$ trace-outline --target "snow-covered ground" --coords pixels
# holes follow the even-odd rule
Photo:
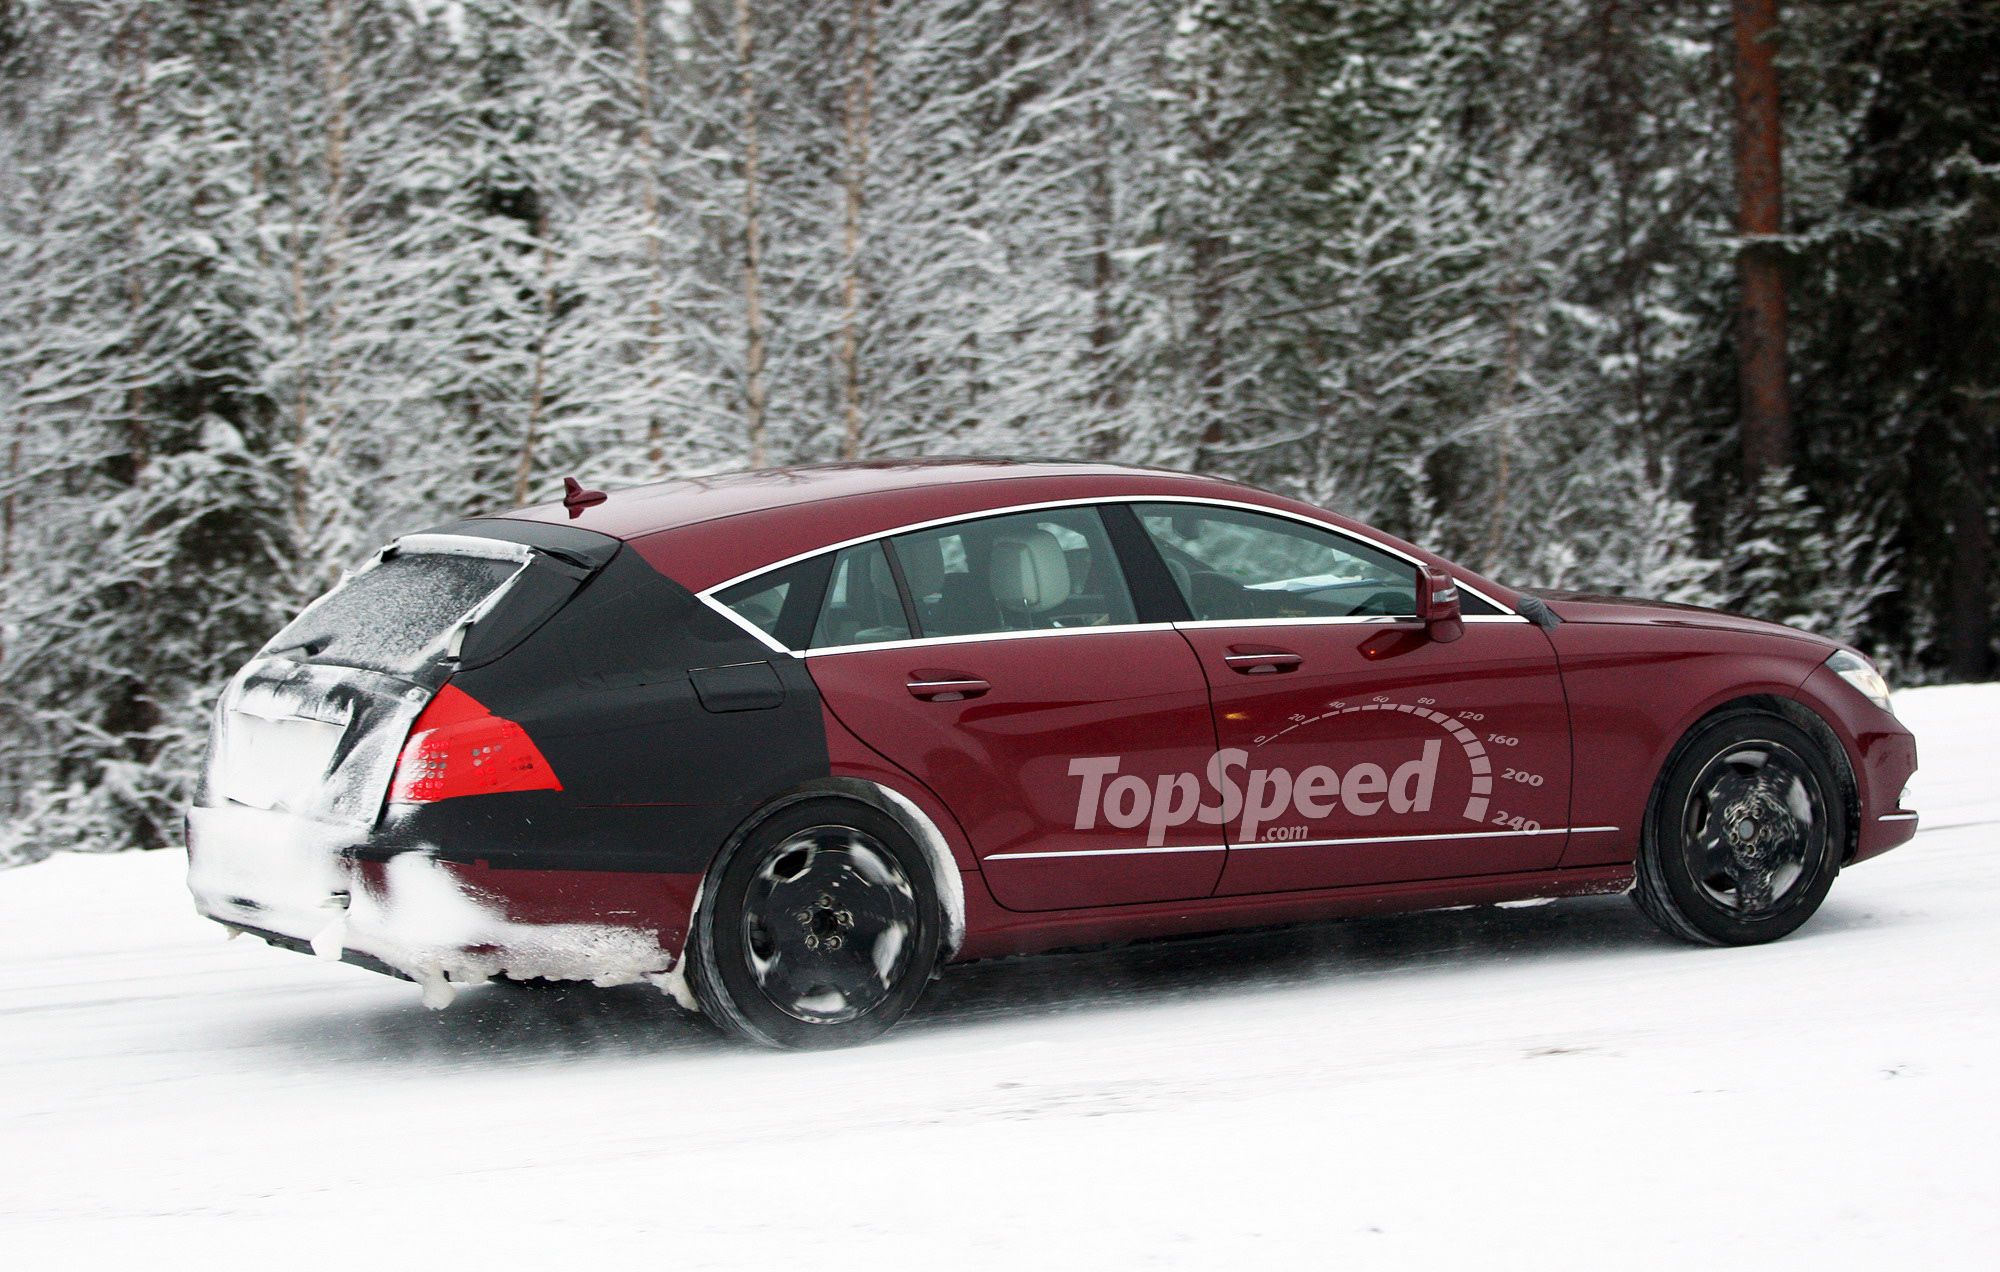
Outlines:
[[[397,1268],[628,1267],[1308,1267],[1462,1262],[1506,1266],[1991,1266],[2000,1220],[2000,685],[1907,692],[1898,705],[1920,737],[1925,828],[1915,843],[1843,876],[1823,912],[1796,937],[1760,950],[1695,950],[1660,937],[1623,898],[1404,917],[955,969],[906,1025],[875,1046],[837,1054],[774,1055],[724,1045],[650,989],[561,993],[488,986],[433,1014],[409,985],[223,936],[188,910],[177,854],[62,858],[0,875],[0,1260],[7,1267]]]

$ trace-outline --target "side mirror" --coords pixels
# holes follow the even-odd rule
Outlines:
[[[1449,574],[1437,567],[1425,567],[1418,582],[1417,605],[1418,618],[1424,623],[1429,639],[1442,643],[1454,642],[1464,634],[1459,588]]]

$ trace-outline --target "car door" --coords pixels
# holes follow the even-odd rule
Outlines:
[[[973,519],[916,531],[846,551],[834,572],[807,665],[830,709],[846,728],[930,787],[964,829],[996,901],[1010,909],[1039,910],[1206,897],[1218,881],[1226,853],[1216,828],[1193,823],[1155,826],[1151,804],[1157,792],[1179,800],[1216,746],[1205,679],[1187,643],[1167,623],[1139,624],[1119,563],[1095,509],[1072,506]]]
[[[1312,522],[1225,505],[1156,502],[1134,508],[1194,617],[1181,627],[1209,682],[1218,739],[1218,775],[1229,854],[1219,893],[1245,894],[1553,869],[1565,846],[1571,764],[1567,716],[1554,652],[1539,627],[1477,600],[1460,639],[1433,641],[1415,618],[1416,565],[1398,553]]]

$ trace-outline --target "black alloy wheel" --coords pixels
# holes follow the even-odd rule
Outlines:
[[[1793,723],[1775,715],[1743,710],[1707,720],[1679,747],[1655,798],[1641,849],[1635,900],[1664,930],[1693,942],[1732,945],[1753,944],[1781,938],[1805,922],[1821,904],[1836,874],[1847,837],[1847,808],[1824,745]]]
[[[838,799],[813,799],[786,807],[753,828],[711,873],[693,935],[690,982],[705,1013],[730,1033],[765,1045],[797,1048],[847,1045],[874,1037],[899,1019],[920,995],[937,964],[941,921],[928,859],[899,824],[878,809]]]

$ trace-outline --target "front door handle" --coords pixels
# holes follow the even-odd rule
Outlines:
[[[943,702],[956,701],[977,697],[988,692],[992,686],[985,679],[963,672],[924,669],[912,672],[906,687],[913,696],[923,700]]]
[[[1253,675],[1286,673],[1297,669],[1303,663],[1303,656],[1293,651],[1272,647],[1231,646],[1222,659],[1230,669],[1240,674]]]

